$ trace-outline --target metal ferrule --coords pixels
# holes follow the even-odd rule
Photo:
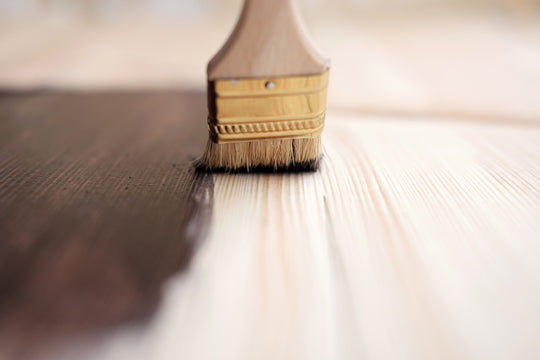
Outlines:
[[[228,80],[218,80],[209,82],[209,114],[208,121],[210,137],[216,143],[244,142],[273,139],[308,138],[319,136],[323,129],[326,109],[326,97],[329,71],[319,75],[267,78]]]

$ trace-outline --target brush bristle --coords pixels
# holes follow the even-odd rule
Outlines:
[[[321,151],[321,136],[310,138],[266,140],[247,142],[218,144],[209,139],[204,153],[196,162],[196,167],[209,171],[246,172],[263,170],[272,171],[312,171],[317,170]]]

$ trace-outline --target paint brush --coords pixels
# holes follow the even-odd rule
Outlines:
[[[317,170],[321,153],[321,135],[325,119],[329,61],[317,51],[308,37],[299,16],[299,11],[294,0],[245,0],[240,17],[229,39],[209,63],[207,68],[208,88],[208,121],[209,137],[205,151],[197,161],[198,167],[208,170],[245,171],[269,170],[273,171]]]

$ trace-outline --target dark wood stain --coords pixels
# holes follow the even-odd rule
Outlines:
[[[205,92],[177,91],[74,92],[66,91],[0,92],[0,346],[5,353],[20,357],[41,343],[86,333],[148,316],[158,305],[164,281],[173,274],[186,269],[198,241],[203,237],[211,215],[212,197],[212,175],[195,172],[190,161],[202,151],[207,136]]]

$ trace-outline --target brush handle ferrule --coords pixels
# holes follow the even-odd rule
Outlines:
[[[303,138],[312,138],[320,135],[324,126],[326,106],[326,94],[328,83],[328,71],[320,75],[298,77],[264,78],[233,81],[227,80],[214,81],[209,83],[209,92],[213,106],[210,110],[208,120],[210,136],[214,143],[245,142],[261,140]],[[274,87],[268,87],[267,83],[272,83]]]

